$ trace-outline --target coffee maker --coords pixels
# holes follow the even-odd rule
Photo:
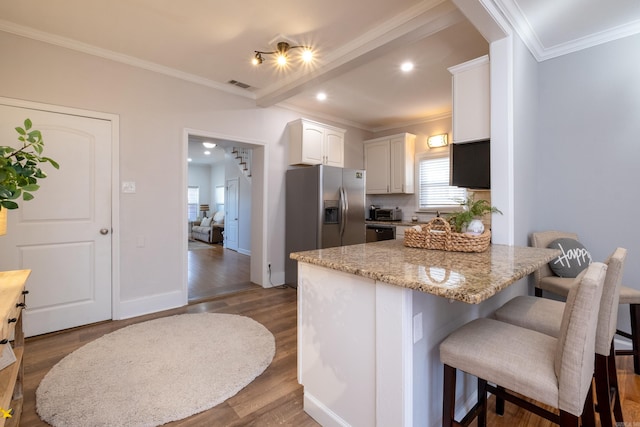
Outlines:
[[[376,214],[375,216],[375,211],[381,207],[374,205],[370,205],[369,210],[369,220],[375,220]]]

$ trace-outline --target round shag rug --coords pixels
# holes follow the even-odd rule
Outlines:
[[[273,335],[261,324],[247,317],[227,314],[200,313],[178,315],[135,324],[105,335],[68,355],[51,369],[39,385],[36,394],[37,412],[43,420],[56,427],[141,426],[156,426],[184,418],[211,408],[233,396],[264,371],[271,362],[275,353],[275,341]]]

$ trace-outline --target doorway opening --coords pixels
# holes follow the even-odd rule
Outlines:
[[[185,283],[184,290],[186,302],[193,302],[264,285],[261,273],[264,262],[263,233],[267,230],[263,227],[265,183],[264,168],[265,148],[263,143],[194,130],[185,130],[185,194],[192,194],[194,186],[200,191],[198,206],[208,208],[193,219],[193,205],[186,209],[187,227],[185,239],[188,243],[184,258]],[[192,232],[203,216],[213,218],[218,230],[210,235]],[[246,159],[238,160],[238,151],[256,153],[251,158],[251,164],[247,168]]]

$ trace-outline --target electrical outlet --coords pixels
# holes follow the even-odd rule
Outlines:
[[[423,338],[422,316],[422,312],[421,312],[417,314],[416,314],[413,319],[413,341],[414,345],[416,343]]]

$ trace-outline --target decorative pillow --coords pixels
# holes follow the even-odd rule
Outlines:
[[[220,224],[224,223],[224,211],[217,211],[213,217],[213,220],[215,224]]]
[[[561,255],[549,262],[549,267],[557,277],[574,278],[578,276],[582,270],[586,269],[592,261],[592,257],[586,248],[578,240],[567,238],[559,238],[549,244],[548,248],[561,249]]]
[[[200,226],[205,227],[209,227],[211,224],[212,218],[209,218],[205,217],[201,222]]]

